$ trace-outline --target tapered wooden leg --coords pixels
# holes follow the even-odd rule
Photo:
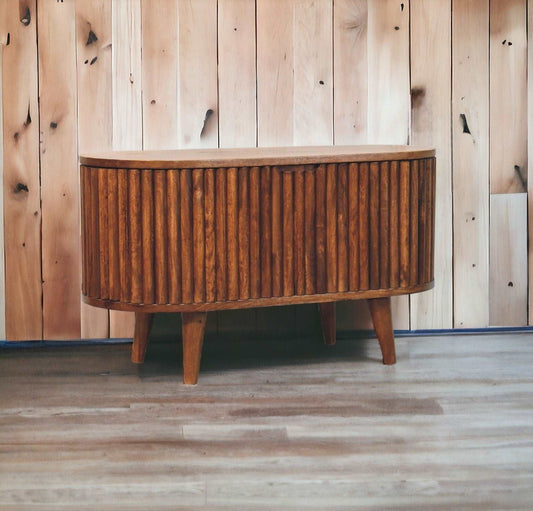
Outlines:
[[[334,345],[336,341],[336,323],[335,302],[319,303],[318,305],[320,314],[323,338],[325,345]]]
[[[393,329],[391,311],[391,300],[389,296],[384,298],[367,299],[372,317],[374,326],[380,345],[382,353],[383,363],[387,365],[391,365],[396,363],[396,360]]]
[[[131,358],[132,362],[140,364],[144,362],[150,332],[154,315],[153,313],[143,313],[137,312],[135,315],[135,322],[134,335],[132,347]]]
[[[198,380],[204,334],[206,325],[207,313],[203,312],[196,312],[192,313],[182,313],[182,331],[183,353],[183,368],[184,370],[183,383],[189,385],[195,385]]]

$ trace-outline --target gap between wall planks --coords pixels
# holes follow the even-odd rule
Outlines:
[[[452,270],[452,197],[451,154],[451,65],[451,0],[434,0],[430,2],[423,0],[410,0],[411,16],[411,142],[415,145],[431,145],[435,147],[437,155],[436,168],[436,188],[439,193],[439,198],[436,202],[435,227],[435,289],[419,294],[411,295],[411,329],[415,330],[433,328],[452,328],[453,319]]]
[[[42,340],[41,275],[41,256],[40,223],[41,218],[39,168],[39,122],[38,99],[37,22],[35,0],[18,1],[14,0],[3,0],[5,30],[10,34],[10,44],[3,47],[2,68],[3,92],[4,181],[4,241],[7,248],[5,252],[5,291],[6,337],[11,340]]]
[[[0,339],[6,339],[5,322],[5,284],[4,261],[4,216],[3,193],[0,193]],[[7,32],[5,24],[6,6],[5,1],[0,7],[0,183],[3,183],[4,176],[3,153],[3,122],[2,79],[2,61],[3,49],[7,42]]]
[[[527,74],[528,92],[527,90],[528,104],[527,109],[528,115],[528,197],[529,243],[532,243],[533,237],[533,141],[533,0],[528,0],[527,9],[528,14],[527,55]],[[528,266],[529,272],[528,285],[529,293],[528,297],[529,311],[528,309],[529,324],[533,326],[533,250],[529,249]]]
[[[527,197],[527,193],[515,194],[492,194],[490,200],[490,326],[527,326]]]
[[[111,4],[108,0],[78,1],[76,5],[77,76],[78,92],[78,148],[80,153],[111,149],[113,137],[112,53],[112,13]],[[109,336],[109,314],[107,310],[90,306],[82,302],[81,307],[81,338],[105,338]]]
[[[454,0],[452,6],[452,114],[454,206],[454,324],[455,328],[486,327],[489,322],[488,234],[489,226],[489,149],[488,145],[489,125],[489,0],[474,0],[467,2]]]
[[[53,2],[38,0],[37,8],[38,24],[40,130],[41,134],[40,154],[42,222],[41,226],[43,314],[43,336],[44,340],[75,339],[81,336],[80,312],[81,262],[81,251],[79,235],[79,184],[77,164],[77,122],[75,10],[75,2],[71,0],[64,2]]]
[[[143,149],[142,75],[141,64],[141,0],[112,0],[112,66],[113,88],[113,150],[130,150]],[[113,338],[132,337],[134,326],[134,314],[120,311],[109,311],[109,336]]]

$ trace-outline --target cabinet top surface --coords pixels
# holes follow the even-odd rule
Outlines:
[[[337,163],[403,160],[426,158],[435,156],[435,150],[431,148],[400,145],[362,145],[358,146],[333,146],[238,148],[194,149],[154,151],[112,151],[80,155],[80,164],[95,167],[146,169],[212,168],[223,167],[245,167],[270,165],[298,165],[324,163]]]

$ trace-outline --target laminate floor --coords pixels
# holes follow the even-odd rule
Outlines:
[[[176,510],[180,509],[225,510],[313,509],[334,510],[456,510],[533,510],[533,334],[483,335],[397,338],[398,363],[394,366],[381,366],[377,340],[340,340],[334,348],[321,345],[317,339],[233,342],[210,339],[206,340],[199,386],[182,386],[178,343],[154,343],[149,346],[146,364],[139,368],[129,362],[129,345],[116,345],[0,350],[0,508],[4,510]]]

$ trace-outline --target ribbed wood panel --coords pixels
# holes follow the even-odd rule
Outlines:
[[[131,170],[82,166],[83,292],[89,298],[124,304],[177,305],[256,300],[266,298],[329,294],[394,289],[409,289],[431,282],[433,275],[433,244],[435,165],[433,158],[418,160],[268,167],[164,170]]]

